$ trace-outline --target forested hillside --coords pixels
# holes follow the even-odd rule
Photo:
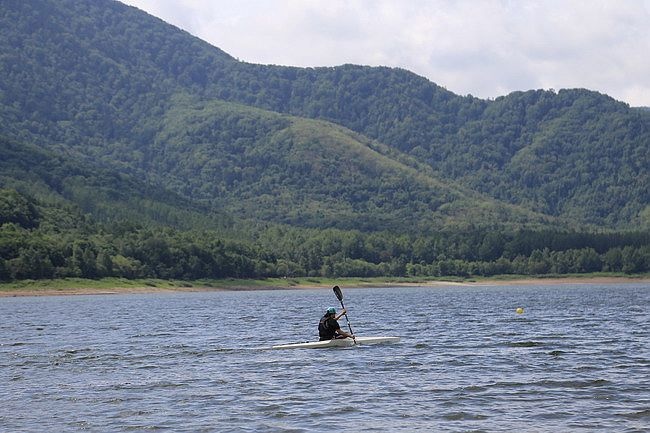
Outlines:
[[[15,141],[71,150],[96,164],[138,177],[193,200],[200,200],[209,208],[225,209],[237,218],[265,220],[307,227],[332,227],[369,230],[431,230],[449,225],[502,223],[506,226],[533,225],[552,219],[494,201],[436,177],[430,169],[380,143],[325,122],[310,122],[211,98],[216,92],[223,98],[242,100],[297,96],[297,92],[281,93],[277,87],[263,88],[265,74],[261,70],[259,82],[249,75],[251,65],[243,64],[188,35],[119,3],[74,2],[11,2],[5,13],[6,25],[19,29],[6,38],[3,89],[8,104],[3,105],[2,132]],[[323,103],[316,97],[310,97],[315,107]]]
[[[159,131],[159,121],[174,105],[173,95],[182,92],[204,100],[220,99],[310,118],[324,119],[347,127],[428,164],[437,178],[453,178],[467,188],[570,222],[616,228],[647,226],[648,178],[650,135],[650,114],[586,90],[518,92],[493,101],[458,96],[406,70],[349,66],[334,68],[293,68],[256,65],[239,62],[220,50],[139,11],[112,1],[65,0],[61,1],[36,0],[31,2],[4,1],[2,11],[2,101],[0,123],[4,135],[40,144],[56,143],[76,148],[80,153],[131,168],[145,160]]]
[[[185,229],[198,228],[227,228],[232,226],[233,222],[224,212],[216,208],[208,208],[172,192],[125,174],[99,166],[88,159],[70,152],[53,152],[30,144],[18,143],[0,137],[0,184],[5,188],[22,191],[45,204],[60,206],[72,206],[96,219],[108,222],[133,221],[144,223],[163,224]]]
[[[468,224],[516,228],[523,225],[538,226],[551,223],[552,219],[488,199],[471,191],[437,179],[428,167],[379,143],[332,123],[280,115],[273,112],[218,101],[202,102],[180,95],[173,99],[173,106],[161,119],[160,127],[149,149],[150,156],[142,159],[143,169],[148,173],[158,173],[161,182],[173,189],[202,202],[211,202],[216,199],[232,214],[250,220],[272,221],[301,227],[355,229],[365,231],[426,232],[445,227],[463,227]]]
[[[332,68],[297,68],[243,63],[217,48],[136,9],[111,0],[1,0],[0,15],[0,279],[88,276],[187,278],[306,275],[449,275],[610,271],[641,272],[650,268],[647,231],[650,227],[650,111],[631,108],[607,96],[585,90],[525,91],[490,100],[456,95],[422,77],[402,69],[348,65]]]
[[[260,74],[271,87],[282,76],[289,76],[284,84],[292,98],[271,108],[299,115],[326,119],[350,128],[428,163],[439,176],[456,180],[465,186],[504,201],[525,206],[533,210],[583,223],[612,227],[648,226],[650,146],[650,113],[633,109],[604,95],[582,89],[516,92],[492,101],[483,101],[470,97],[459,97],[409,72],[396,69],[359,67],[347,65],[338,68],[306,69],[290,74],[280,68],[269,73],[273,78]],[[256,99],[243,97],[236,99],[267,108],[277,98],[264,95]],[[239,79],[254,81],[254,66],[246,65],[250,73]]]

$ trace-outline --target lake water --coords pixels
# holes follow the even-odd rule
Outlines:
[[[121,432],[144,431],[196,432],[597,432],[650,432],[650,284],[515,286],[343,289],[353,331],[362,336],[393,335],[402,337],[400,344],[314,350],[269,350],[272,344],[316,340],[316,325],[325,308],[340,305],[331,290],[309,290],[0,298],[0,432]],[[525,308],[524,314],[515,314],[517,306]]]

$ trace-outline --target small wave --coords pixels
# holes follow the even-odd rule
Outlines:
[[[478,414],[474,414],[466,412],[460,411],[462,412],[453,412],[443,415],[443,418],[450,421],[456,421],[477,420],[483,420],[488,418],[487,416]]]
[[[596,371],[601,369],[601,367],[596,365],[581,365],[574,368],[577,369],[575,370],[582,372],[589,372]]]
[[[141,381],[139,382],[126,382],[111,384],[105,386],[104,390],[135,390],[150,391],[164,389],[170,389],[186,387],[189,385],[185,382],[157,381]]]
[[[151,415],[153,412],[149,410],[142,410],[134,409],[132,410],[123,410],[118,412],[114,415],[111,417],[116,418],[127,418]]]
[[[232,347],[228,348],[224,347],[216,348],[212,348],[204,352],[205,355],[215,354],[232,353],[236,353],[240,352],[245,353],[251,351],[255,351],[269,349],[270,351],[271,347],[269,346],[260,346],[258,347]]]
[[[166,430],[167,428],[163,426],[155,425],[128,425],[122,428],[127,431],[140,431],[144,430],[147,431],[151,431]]]
[[[535,385],[540,386],[544,388],[567,388],[578,389],[594,387],[601,387],[610,384],[610,382],[604,379],[595,379],[593,380],[574,380],[560,381],[546,380],[532,383]]]
[[[640,411],[621,414],[622,417],[633,420],[646,419],[650,419],[650,409],[646,409]]]
[[[526,387],[530,385],[528,383],[520,382],[498,382],[493,385],[496,387],[513,388]]]
[[[94,354],[90,354],[88,355],[79,357],[78,360],[81,361],[92,361],[99,360],[101,359],[99,355]]]
[[[145,365],[136,367],[139,370],[152,370],[160,368],[158,365],[150,364]]]
[[[544,343],[535,341],[526,341],[522,342],[510,342],[506,344],[509,347],[537,347],[544,346]]]
[[[549,355],[554,356],[560,356],[565,354],[566,352],[559,350],[556,350],[549,352]]]
[[[129,336],[126,338],[133,339],[150,338],[154,339],[168,337],[174,337],[177,335],[176,334],[169,332],[161,332],[157,333],[140,333]]]
[[[483,392],[487,390],[488,388],[485,386],[475,385],[472,385],[462,388],[463,391],[468,392],[475,392],[473,393],[479,392]]]
[[[181,382],[160,381],[152,384],[153,387],[158,388],[164,389],[171,388],[176,388],[187,387],[189,383]]]
[[[69,349],[59,350],[53,353],[50,358],[50,362],[54,365],[58,365],[70,363],[74,363],[86,361],[100,359],[96,354],[94,354],[91,348],[86,348],[74,349]]]
[[[81,348],[77,349],[64,349],[59,352],[62,353],[65,355],[74,355],[79,353],[83,353],[92,351],[92,349],[90,348]]]

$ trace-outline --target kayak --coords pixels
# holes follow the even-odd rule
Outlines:
[[[355,345],[355,341],[351,338],[346,338],[342,339],[336,339],[313,342],[296,343],[272,346],[272,349],[287,349],[300,348],[311,349],[337,347],[349,347]],[[388,336],[384,337],[356,337],[356,345],[391,344],[396,343],[400,341],[400,337],[393,337]]]
[[[355,345],[355,341],[351,338],[345,338],[343,339],[335,339],[322,341],[298,343],[279,345],[272,346],[273,349],[285,349],[302,348],[311,349],[337,347],[349,347]],[[400,337],[356,337],[356,345],[389,344],[400,342]]]

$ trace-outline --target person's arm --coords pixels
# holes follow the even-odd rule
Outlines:
[[[346,310],[345,308],[338,314],[339,315],[335,317],[335,321],[336,320],[338,321],[342,316],[346,314]]]

